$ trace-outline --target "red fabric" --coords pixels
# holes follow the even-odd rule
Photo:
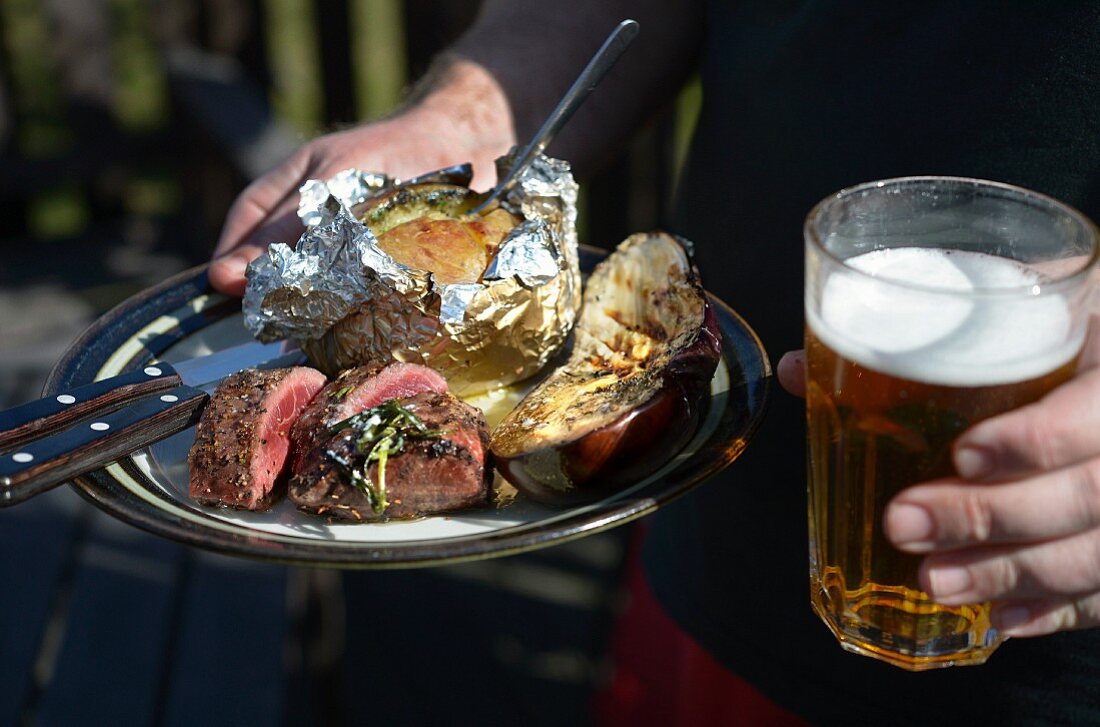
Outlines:
[[[613,676],[609,685],[598,694],[594,705],[596,722],[599,727],[637,727],[641,725],[682,726],[719,725],[763,727],[802,727],[808,723],[773,703],[736,675],[725,669],[674,623],[656,601],[646,581],[634,550],[627,576],[629,605],[616,625],[612,646]]]

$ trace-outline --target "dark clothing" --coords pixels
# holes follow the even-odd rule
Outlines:
[[[704,102],[678,209],[676,232],[695,241],[705,285],[740,312],[759,333],[773,360],[802,343],[802,221],[820,198],[847,185],[887,177],[929,174],[972,176],[1010,182],[1052,195],[1100,220],[1100,2],[941,2],[903,3],[759,0],[711,3],[703,62]],[[715,480],[657,514],[645,553],[648,576],[660,601],[681,625],[721,661],[782,705],[816,722],[950,723],[970,719],[979,724],[1100,723],[1100,629],[1008,642],[983,666],[913,673],[844,652],[810,609],[804,463],[805,432],[802,402],[776,388],[766,422],[743,457]]]

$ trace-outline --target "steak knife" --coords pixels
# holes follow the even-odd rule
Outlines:
[[[293,343],[282,341],[264,344],[252,342],[173,364],[156,361],[130,372],[102,380],[0,412],[0,507],[12,506],[83,473],[90,471],[196,424],[210,395],[222,378],[244,368],[277,368],[301,364],[305,357]]]

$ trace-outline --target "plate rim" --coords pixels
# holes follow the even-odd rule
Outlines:
[[[672,487],[650,482],[642,492],[618,502],[612,498],[573,508],[580,512],[548,523],[532,522],[494,531],[437,539],[387,542],[378,541],[336,546],[325,541],[279,542],[267,539],[263,530],[252,535],[210,530],[141,501],[127,502],[126,488],[111,471],[116,467],[141,486],[144,476],[129,457],[75,478],[70,484],[85,500],[122,521],[146,531],[182,543],[225,554],[290,565],[360,569],[413,568],[477,560],[520,553],[571,541],[637,520],[695,489],[737,459],[753,438],[766,414],[774,376],[771,364],[756,331],[733,309],[708,291],[708,301],[746,337],[756,357],[757,378],[744,381],[741,385],[758,386],[756,410],[740,433],[738,447],[726,450],[711,462],[693,468],[683,480]],[[120,302],[96,319],[64,352],[46,379],[42,396],[50,396],[72,386],[92,380],[112,353],[120,349],[107,334],[130,335],[157,317],[184,306],[202,296],[221,296],[208,286],[207,263],[180,272]],[[202,326],[190,330],[176,327],[145,343],[127,363],[142,362],[155,357]],[[582,260],[598,261],[611,251],[588,245],[579,245]],[[195,315],[204,320],[223,308],[221,302]],[[225,307],[239,309],[239,299],[223,296]],[[733,342],[723,341],[723,359]],[[692,462],[691,457],[674,472]]]

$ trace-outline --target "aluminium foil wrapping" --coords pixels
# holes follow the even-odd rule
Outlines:
[[[377,236],[359,217],[377,196],[395,189],[436,182],[469,184],[469,168],[452,168],[403,183],[373,171],[347,170],[329,180],[311,180],[302,186],[299,214],[308,228],[293,248],[277,242],[248,266],[248,283],[243,303],[245,327],[260,340],[296,339],[316,367],[329,374],[371,361],[402,361],[428,365],[443,374],[456,395],[472,394],[525,379],[541,370],[561,349],[575,320],[582,290],[575,228],[577,187],[567,163],[542,156],[526,169],[501,205],[522,219],[505,237],[478,282],[439,284],[431,272],[403,266],[378,246]],[[499,174],[507,170],[514,159],[514,152],[498,161]]]

